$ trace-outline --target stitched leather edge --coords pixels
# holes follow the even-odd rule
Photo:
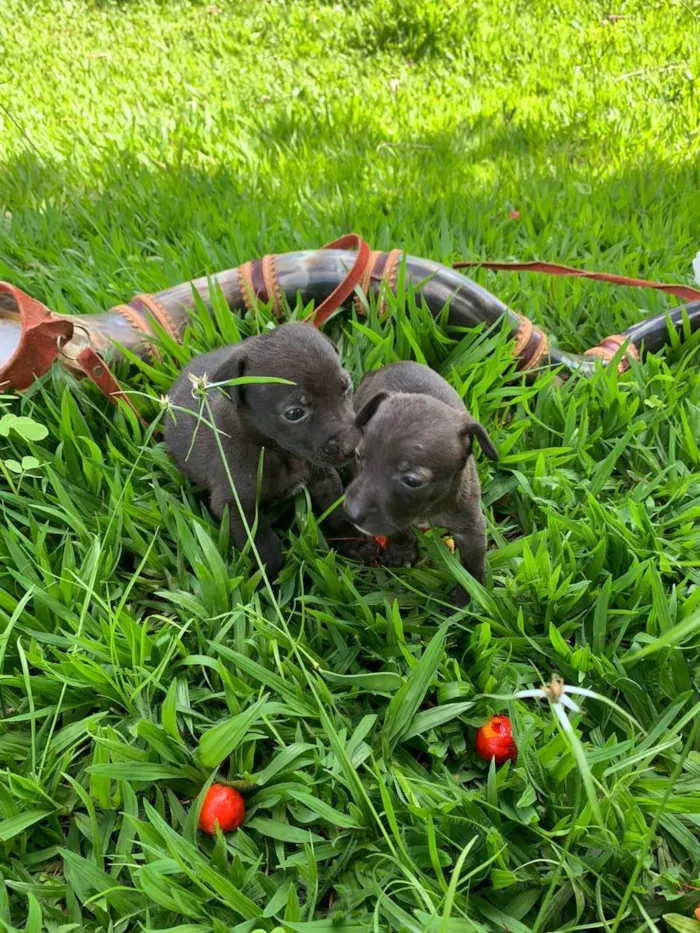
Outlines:
[[[281,289],[278,277],[276,265],[276,255],[270,254],[263,257],[262,262],[262,274],[268,298],[272,303],[272,310],[275,316],[279,318],[283,316],[282,298]]]

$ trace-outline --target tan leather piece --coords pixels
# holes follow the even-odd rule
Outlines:
[[[240,291],[245,307],[248,312],[252,311],[255,294],[252,278],[252,262],[248,261],[238,267],[238,275]]]
[[[283,306],[281,290],[278,278],[276,263],[276,256],[273,254],[262,257],[262,273],[265,286],[267,292],[268,300],[272,302],[272,310],[275,316],[279,318],[283,316]]]
[[[162,356],[152,339],[155,335],[153,330],[148,321],[146,316],[129,305],[121,304],[110,309],[111,311],[119,314],[126,319],[134,330],[144,334],[144,343],[147,347],[147,351],[150,357],[157,360],[161,360]]]
[[[354,248],[357,252],[355,261],[345,277],[333,291],[306,319],[317,327],[321,327],[330,316],[348,300],[360,282],[369,262],[371,252],[368,244],[357,234],[351,233],[327,244],[321,249],[338,249],[349,250]]]
[[[381,275],[381,279],[387,286],[391,291],[395,290],[398,273],[403,251],[398,249],[393,249],[386,256],[386,260]],[[386,311],[386,301],[382,297],[378,310],[381,317]]]
[[[164,330],[177,342],[181,342],[177,327],[166,308],[157,300],[152,295],[145,293],[141,293],[132,298],[130,304],[132,307],[136,306],[136,310],[142,310],[138,305],[143,305],[150,313]]]
[[[403,255],[403,251],[399,249],[394,249],[389,252],[382,276],[383,280],[387,283],[388,287],[393,290],[396,286],[401,260]]]
[[[74,324],[70,319],[58,317],[43,304],[9,283],[0,282],[0,293],[5,307],[15,306],[21,322],[21,335],[19,343],[13,355],[0,372],[0,388],[10,385],[18,391],[24,391],[38,378],[47,372],[59,355],[61,345],[70,340],[74,332]]]
[[[628,338],[618,334],[614,334],[605,338],[595,347],[589,349],[584,352],[584,356],[599,358],[607,363],[611,361],[623,346],[627,343],[625,354],[618,364],[618,372],[622,373],[630,368],[630,358],[638,362],[640,361],[640,355],[637,347],[633,344],[628,342]]]
[[[514,352],[519,359],[519,369],[523,371],[533,369],[538,367],[547,354],[549,348],[547,335],[527,318],[519,314],[521,323],[516,336],[516,341]]]
[[[369,301],[370,296],[371,282],[374,270],[378,257],[383,255],[382,251],[371,251],[368,263],[364,271],[359,284],[359,288]],[[356,310],[358,314],[363,316],[365,313],[365,305],[357,295],[354,300]]]
[[[78,366],[101,390],[110,400],[113,404],[118,405],[120,401],[128,406],[142,425],[146,423],[127,394],[121,388],[104,361],[91,347],[86,347],[78,356],[76,360]]]

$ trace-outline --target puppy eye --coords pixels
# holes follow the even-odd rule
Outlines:
[[[292,422],[297,422],[301,420],[305,417],[306,413],[304,409],[299,407],[294,407],[289,409],[284,412],[283,416],[287,421]]]
[[[406,473],[402,478],[403,483],[410,488],[414,489],[418,488],[424,484],[424,481],[422,477],[414,473]]]

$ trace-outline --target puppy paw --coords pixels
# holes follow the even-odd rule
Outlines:
[[[469,603],[471,598],[468,592],[461,586],[457,585],[451,590],[448,598],[450,603],[457,609],[464,609]]]
[[[373,538],[358,538],[344,541],[338,541],[332,542],[336,550],[345,557],[366,564],[376,564],[378,550],[376,542]]]
[[[284,562],[280,546],[279,540],[275,534],[270,532],[256,539],[256,545],[261,561],[264,565],[267,578],[272,583],[276,580],[282,569]]]
[[[379,561],[381,565],[388,567],[399,567],[411,565],[416,559],[418,555],[418,547],[414,538],[409,542],[397,542],[389,539],[379,555]]]

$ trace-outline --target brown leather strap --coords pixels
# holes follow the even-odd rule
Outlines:
[[[516,336],[515,353],[519,360],[518,369],[523,370],[529,370],[538,367],[548,352],[548,338],[544,331],[537,327],[526,317],[519,315],[521,323]]]
[[[395,289],[400,262],[403,254],[401,250],[395,249],[387,253],[380,254],[380,256],[376,262],[371,275],[371,279],[377,279],[381,282],[385,282],[388,288],[393,291]],[[386,310],[386,303],[384,297],[381,297],[378,309],[380,315],[384,314]]]
[[[111,312],[117,313],[124,317],[132,327],[135,330],[151,336],[153,332],[145,318],[145,316],[138,311],[127,304],[120,304],[110,309]]]
[[[629,342],[629,338],[618,334],[614,334],[605,338],[596,346],[584,352],[584,356],[599,358],[607,363],[610,362],[623,346],[627,344],[625,355],[623,356],[618,365],[618,372],[625,372],[630,366],[630,357],[638,363],[640,360],[639,350],[633,343]]]
[[[372,281],[380,283],[384,280],[391,291],[395,289],[399,269],[403,251],[396,249],[387,253],[380,251],[372,251],[359,284],[360,289],[368,298],[370,294]],[[355,306],[359,314],[365,314],[365,305],[356,297]],[[379,315],[385,313],[386,303],[382,296],[378,308]]]
[[[0,295],[10,295],[19,313],[22,330],[19,344],[13,356],[0,373],[0,385],[10,385],[18,391],[24,391],[39,377],[49,370],[54,361],[60,356],[62,346],[73,338],[75,324],[69,319],[57,317],[43,304],[9,283],[0,282]],[[95,382],[102,391],[116,404],[121,400],[130,407],[142,424],[146,423],[141,417],[130,399],[125,395],[100,356],[90,347],[86,347],[72,360],[73,364]]]
[[[246,310],[252,312],[256,300],[271,302],[274,314],[279,318],[283,312],[283,298],[276,267],[277,256],[267,255],[262,258],[241,264],[238,268],[238,278],[240,291]],[[322,249],[357,249],[355,261],[345,277],[334,290],[305,320],[319,327],[350,297],[365,273],[370,259],[370,248],[358,234],[349,234],[325,245]]]
[[[283,315],[283,305],[281,288],[279,283],[276,265],[276,255],[269,254],[260,259],[256,259],[242,264],[238,269],[238,275],[239,287],[245,307],[248,312],[252,311],[257,300],[266,303],[271,302],[273,313],[280,319]]]
[[[387,255],[386,261],[382,275],[382,279],[386,282],[388,287],[392,290],[396,287],[397,278],[403,251],[399,249],[395,249],[390,251]]]
[[[371,251],[369,259],[361,277],[359,284],[359,289],[368,301],[370,294],[371,283],[373,276],[375,266],[379,258],[385,255],[382,251]],[[357,312],[360,316],[365,314],[365,305],[359,296],[355,296],[354,303]]]
[[[361,278],[360,287],[364,294],[368,296],[374,271],[378,258],[386,255],[381,251],[371,251],[369,260]]]
[[[144,292],[133,297],[129,303],[132,308],[141,313],[146,317],[146,313],[150,313],[167,334],[179,343],[180,339],[177,327],[166,308],[156,299],[151,295]]]
[[[358,235],[353,233],[344,236],[325,245],[322,249],[357,249],[355,261],[346,276],[336,288],[315,310],[306,320],[313,323],[315,327],[321,327],[325,322],[351,295],[360,282],[369,262],[371,253],[369,245]]]
[[[148,355],[156,360],[161,361],[162,357],[154,341],[155,334],[146,314],[139,311],[129,305],[121,304],[110,309],[110,313],[117,313],[124,317],[134,330],[144,335],[144,342]]]
[[[271,301],[273,314],[278,318],[282,317],[283,313],[281,289],[278,278],[276,266],[276,255],[265,255],[261,262],[261,270],[267,298],[264,300]]]
[[[241,295],[246,311],[251,312],[255,295],[252,279],[252,262],[249,261],[242,264],[238,267],[238,278]]]
[[[579,277],[626,286],[655,289],[666,292],[686,301],[700,300],[700,290],[681,284],[673,284],[659,283],[625,276],[587,271],[559,264],[538,261],[509,263],[497,262],[469,261],[461,261],[454,264],[454,268],[465,268],[477,266],[498,271],[514,271],[539,272],[568,277]]]
[[[20,289],[6,282],[0,282],[0,298],[4,306],[15,305],[20,318],[21,332],[19,343],[8,363],[0,371],[0,387],[10,385],[18,391],[26,390],[38,378],[47,372],[59,355],[61,344],[69,340],[73,336],[74,326],[71,320],[57,317],[42,303],[28,295]],[[4,294],[10,297],[3,299]]]
[[[121,402],[127,405],[133,412],[142,425],[146,425],[145,421],[139,413],[131,400],[122,389],[102,358],[91,347],[87,347],[78,354],[76,362],[79,367],[100,389],[116,406]]]

